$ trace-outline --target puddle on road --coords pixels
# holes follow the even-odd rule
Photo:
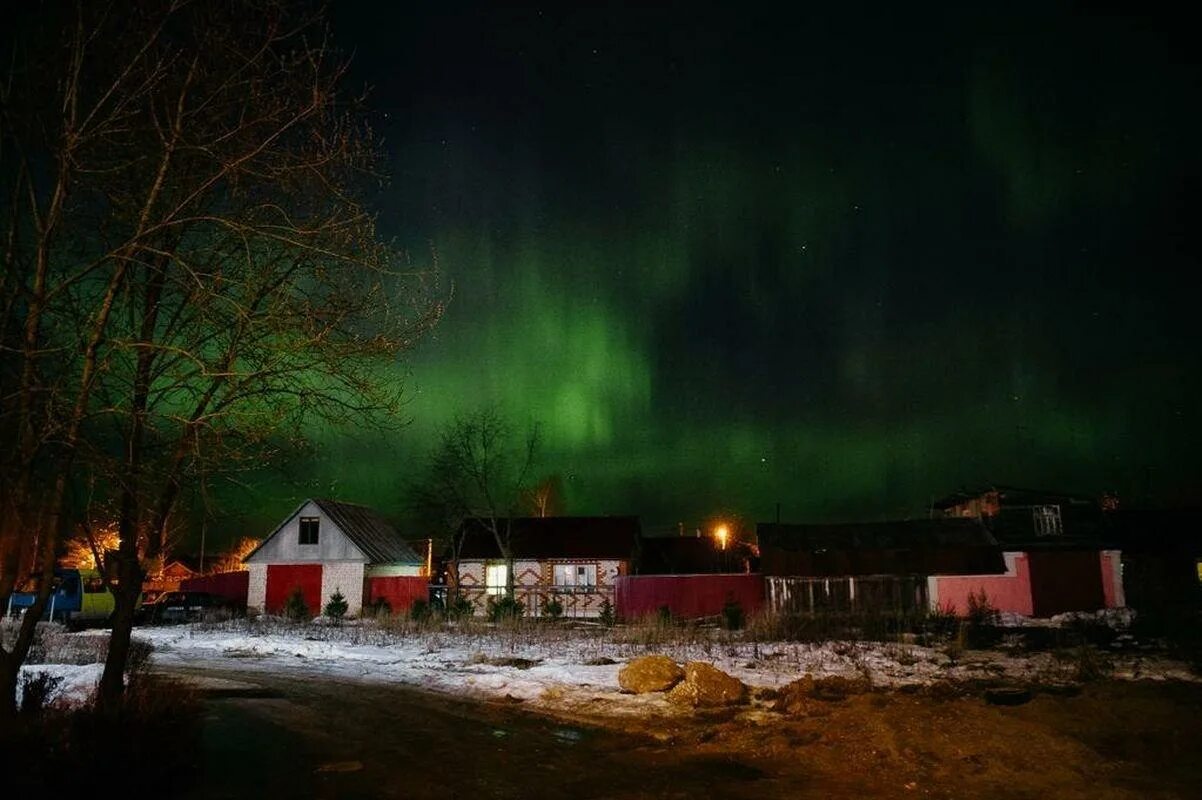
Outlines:
[[[552,734],[555,739],[565,744],[571,745],[579,742],[583,740],[584,736],[583,732],[577,729],[565,728],[553,730]]]

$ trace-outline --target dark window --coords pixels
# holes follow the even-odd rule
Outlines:
[[[319,518],[315,517],[302,517],[300,520],[299,535],[299,545],[314,545],[318,544],[319,534]]]

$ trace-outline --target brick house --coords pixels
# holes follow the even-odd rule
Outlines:
[[[510,559],[504,557],[488,524],[479,518],[466,520],[460,530],[458,552],[450,554],[448,575],[461,594],[472,602],[477,613],[485,613],[490,601],[505,597],[512,572],[514,595],[531,616],[541,615],[544,602],[554,596],[562,604],[564,616],[596,617],[607,599],[612,606],[614,599],[614,579],[629,574],[632,564],[637,558],[640,536],[640,524],[636,516],[617,517],[551,517],[498,519],[497,524],[502,536],[508,536]]]
[[[308,499],[293,512],[244,560],[249,572],[248,609],[275,614],[281,611],[289,595],[299,588],[311,613],[316,615],[335,592],[340,591],[347,600],[349,615],[356,615],[365,603],[371,601],[371,586],[387,579],[423,576],[424,561],[401,537],[394,527],[376,511],[364,506],[326,499]]]

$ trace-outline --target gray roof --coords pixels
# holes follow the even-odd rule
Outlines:
[[[327,499],[314,498],[313,502],[364,552],[372,563],[393,563],[420,564],[424,562],[385,518],[372,508],[360,505]]]

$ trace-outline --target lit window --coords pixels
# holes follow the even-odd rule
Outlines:
[[[314,545],[318,544],[319,536],[319,517],[301,517],[299,528],[299,545]]]
[[[1033,506],[1033,519],[1036,536],[1060,536],[1063,532],[1060,508],[1057,504],[1048,506]]]
[[[585,590],[597,586],[597,569],[595,564],[556,564],[554,568],[553,583],[558,588]]]
[[[508,581],[508,569],[507,564],[490,564],[486,566],[486,594],[492,596],[502,596],[506,594]]]

